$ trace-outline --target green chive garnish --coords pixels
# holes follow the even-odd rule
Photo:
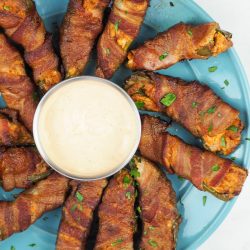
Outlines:
[[[209,114],[211,114],[215,112],[216,108],[216,106],[214,106],[210,108],[207,110],[208,115]]]
[[[71,208],[70,210],[72,211],[70,212],[74,212],[76,210],[77,206],[77,204],[74,204]]]
[[[165,95],[160,101],[162,104],[168,107],[172,105],[172,104],[176,99],[176,95],[173,93],[169,93]]]
[[[35,247],[37,245],[34,243],[32,243],[27,246],[31,247]]]
[[[198,103],[196,102],[192,102],[192,108],[196,108],[198,105]]]
[[[109,48],[105,48],[105,53],[106,55],[110,55],[110,49]]]
[[[226,141],[224,136],[222,137],[221,138],[221,145],[222,147],[226,147]]]
[[[126,199],[127,197],[130,201],[131,197],[131,193],[130,192],[126,192],[125,197],[126,195]]]
[[[224,83],[227,87],[229,85],[229,81],[228,80],[224,80]]]
[[[188,32],[187,33],[191,36],[193,35],[192,30],[190,29],[186,31]]]
[[[164,52],[163,54],[159,56],[159,60],[162,61],[168,56],[168,52]]]
[[[130,174],[131,176],[135,178],[140,177],[140,173],[136,167],[135,167],[131,169]]]
[[[141,207],[139,206],[138,205],[137,210],[140,214],[141,212]]]
[[[207,201],[207,196],[203,196],[203,206],[205,206]]]
[[[83,195],[79,192],[77,191],[75,195],[78,201],[81,202],[85,199],[84,198]]]
[[[233,125],[229,127],[228,126],[227,130],[230,130],[234,132],[238,132],[238,127],[237,127]]]
[[[179,177],[178,175],[178,179],[183,182],[184,181],[186,180],[182,177],[180,175]]]
[[[144,108],[145,103],[142,101],[136,101],[135,104],[138,109],[140,109]]]
[[[153,231],[155,228],[154,226],[149,226],[149,230]]]
[[[121,20],[117,20],[114,25],[116,33],[118,31]]]
[[[208,132],[211,132],[213,129],[213,123],[211,122],[208,129]]]
[[[233,161],[237,160],[236,159],[236,157],[231,157],[230,159]]]
[[[10,9],[10,7],[5,5],[4,7],[3,5],[3,9],[7,11],[11,10]]]
[[[210,72],[214,72],[219,68],[217,66],[212,66],[208,68],[208,71]]]
[[[115,246],[123,242],[123,239],[118,239],[112,243],[111,242],[111,246]]]
[[[123,179],[123,183],[125,184],[129,184],[131,180],[128,176],[125,176]]]
[[[157,242],[151,239],[148,240],[149,245],[151,245],[153,247],[158,247],[158,246]]]
[[[221,168],[220,167],[218,164],[214,164],[216,165],[212,166],[212,171],[216,172],[217,171]]]

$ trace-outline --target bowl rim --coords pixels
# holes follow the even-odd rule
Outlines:
[[[46,163],[53,169],[62,175],[71,179],[82,181],[92,181],[101,179],[106,178],[113,175],[119,171],[127,165],[130,161],[136,152],[138,148],[140,142],[141,134],[141,121],[139,112],[134,102],[130,96],[120,86],[109,80],[93,76],[88,76],[80,76],[64,80],[59,83],[51,88],[42,98],[39,103],[35,112],[33,123],[33,134],[35,143],[38,150],[41,156]],[[136,139],[133,147],[131,151],[128,155],[126,159],[120,164],[112,169],[113,170],[105,173],[105,174],[94,176],[84,177],[65,171],[52,161],[46,152],[40,140],[39,131],[39,120],[42,109],[49,98],[56,92],[60,89],[73,83],[73,82],[77,82],[81,81],[83,84],[90,80],[93,80],[98,82],[102,82],[102,83],[114,88],[120,92],[125,98],[128,102],[132,109],[135,115],[137,127]]]

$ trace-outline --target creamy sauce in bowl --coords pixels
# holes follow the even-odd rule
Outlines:
[[[79,77],[64,82],[58,85],[46,94],[40,103],[35,115],[34,122],[34,137],[39,151],[47,163],[61,173],[73,178],[80,179],[95,179],[110,175],[122,168],[128,162],[135,152],[139,144],[141,126],[138,112],[132,100],[128,97],[126,93],[117,86],[106,80],[93,77]]]

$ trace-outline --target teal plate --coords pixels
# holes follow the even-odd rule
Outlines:
[[[242,135],[242,143],[234,153],[230,157],[235,156],[237,163],[246,167],[250,164],[250,153],[249,142],[243,139],[250,136],[249,125],[250,110],[246,107],[250,107],[249,96],[249,86],[242,66],[234,49],[231,49],[215,58],[211,58],[207,60],[196,60],[181,62],[166,70],[160,71],[161,73],[180,77],[187,80],[198,80],[209,85],[216,93],[233,106],[241,111],[241,117],[245,124],[245,129]],[[178,203],[178,207],[183,219],[179,233],[177,249],[195,249],[209,237],[223,221],[236,201],[236,199],[226,203],[215,198],[210,194],[199,191],[186,181],[183,182],[174,176],[169,176],[177,193]],[[192,1],[182,0],[173,0],[174,7],[170,6],[170,1],[164,0],[151,0],[151,6],[148,10],[140,35],[133,45],[134,46],[177,23],[181,21],[195,24],[212,21],[211,17]],[[24,232],[16,234],[1,243],[0,250],[10,250],[12,245],[17,250],[29,250],[27,249],[51,250],[55,249],[55,245],[58,227],[61,215],[61,209],[46,214]],[[54,32],[57,30],[67,6],[68,0],[36,0],[38,11],[45,21],[48,30]],[[171,132],[181,137],[186,141],[193,144],[200,145],[200,142],[181,127],[174,123],[171,128]],[[123,67],[121,67],[112,80],[121,85],[126,77],[132,73]],[[94,52],[84,74],[92,75],[95,68],[95,60],[96,56]],[[21,191],[19,190],[9,193],[0,190],[0,200],[9,200],[13,199],[13,194]],[[212,73],[208,72],[208,68],[212,66],[217,66],[218,70]],[[205,206],[203,206],[203,196],[207,195],[207,201]],[[229,86],[223,85],[226,79],[230,82]],[[32,247],[28,245],[36,244]]]

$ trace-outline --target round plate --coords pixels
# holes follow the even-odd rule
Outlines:
[[[181,62],[166,70],[159,71],[162,73],[182,78],[186,80],[197,80],[208,85],[221,97],[233,106],[241,111],[241,117],[244,122],[246,128],[242,135],[242,143],[234,153],[228,157],[236,156],[236,162],[243,166],[248,166],[250,162],[250,153],[249,142],[243,139],[250,136],[248,125],[248,120],[250,116],[250,111],[246,107],[250,107],[249,96],[249,88],[246,76],[237,55],[233,48],[215,58],[211,58],[207,60],[196,60]],[[179,180],[176,176],[169,176],[177,193],[178,207],[182,217],[178,240],[177,249],[195,249],[211,235],[226,217],[236,200],[236,199],[226,203],[217,199],[210,194],[199,191],[186,181]],[[180,0],[173,0],[174,7],[170,5],[170,1],[164,0],[151,0],[151,6],[148,10],[141,32],[133,47],[160,32],[181,21],[195,24],[212,21],[211,17],[192,1]],[[34,249],[45,250],[50,250],[55,249],[56,236],[61,214],[61,209],[46,214],[24,232],[16,234],[4,241],[0,245],[0,249],[7,250],[13,245],[16,250],[26,250],[31,248],[30,244],[36,244]],[[68,2],[67,0],[56,1],[46,0],[36,0],[38,11],[45,21],[47,27],[49,31],[57,32]],[[170,130],[188,142],[193,144],[200,145],[200,142],[177,124],[173,124]],[[122,66],[112,79],[117,84],[122,85],[125,78],[132,73]],[[93,53],[92,57],[84,73],[86,75],[93,75],[96,55]],[[6,193],[0,190],[0,200],[9,200],[13,199],[13,194],[21,191],[17,190],[11,193]],[[208,68],[212,66],[218,66],[217,72],[209,73]],[[207,203],[203,206],[203,196],[207,196]],[[223,85],[226,79],[231,83],[227,86]]]

